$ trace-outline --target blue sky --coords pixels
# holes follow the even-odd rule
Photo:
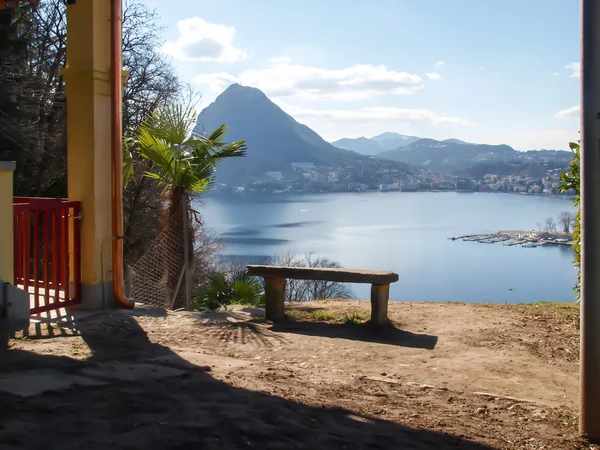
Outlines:
[[[274,1],[222,0],[218,2],[201,0],[145,0],[145,4],[157,10],[165,27],[163,52],[171,58],[182,78],[192,83],[203,96],[202,106],[207,106],[229,84],[235,82],[259,88],[297,120],[308,125],[328,140],[344,137],[372,136],[385,131],[442,139],[454,137],[473,142],[511,145],[520,150],[546,148],[566,149],[568,141],[576,139],[579,126],[579,62],[580,8],[577,0],[382,0]]]

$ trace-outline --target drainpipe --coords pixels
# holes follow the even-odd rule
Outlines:
[[[122,0],[111,0],[111,128],[112,208],[112,254],[113,288],[114,297],[121,306],[127,308],[133,308],[135,304],[134,300],[125,297],[123,282],[124,273],[123,268],[123,204],[122,200],[123,194],[122,167]]]

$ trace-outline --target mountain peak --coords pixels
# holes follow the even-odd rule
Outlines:
[[[380,139],[387,139],[389,138],[401,136],[400,134],[392,132],[384,132],[380,134],[372,137],[371,139],[377,140]]]
[[[385,140],[395,139],[408,140],[415,137],[412,136],[402,135],[403,134],[392,132],[384,132],[376,136],[374,136],[370,139],[376,140],[380,140],[378,141]]]
[[[261,99],[268,100],[267,96],[263,92],[257,88],[246,86],[241,85],[237,83],[233,83],[228,87],[217,97],[215,101],[224,100],[236,100],[245,101],[255,99]]]
[[[441,141],[447,143],[459,144],[463,145],[464,144],[468,145],[472,145],[472,144],[455,138],[452,138]]]
[[[290,172],[292,163],[312,163],[317,166],[339,167],[361,160],[361,155],[337,148],[326,142],[315,132],[306,126],[299,123],[274,103],[260,89],[236,84],[231,85],[200,113],[196,128],[196,132],[210,131],[224,123],[228,124],[227,142],[245,139],[248,151],[245,158],[235,158],[224,162],[220,165],[216,175],[219,182],[243,184],[253,179],[264,179],[265,173],[276,171]]]
[[[392,132],[385,132],[381,134],[370,138],[361,137],[352,139],[353,138],[346,138],[333,142],[333,145],[345,149],[372,156],[382,152],[392,150],[409,145],[420,139],[417,137],[404,135]]]

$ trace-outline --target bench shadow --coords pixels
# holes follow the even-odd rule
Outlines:
[[[151,341],[132,313],[120,311],[118,321],[99,318],[77,322],[77,329],[90,348],[92,356],[86,359],[50,355],[15,349],[0,352],[0,364],[6,372],[29,370],[73,373],[117,359],[133,362],[148,362],[158,355],[167,367],[187,368],[183,375],[160,379],[144,379],[137,381],[112,381],[104,386],[84,387],[78,385],[29,397],[22,397],[0,392],[0,441],[9,448],[43,448],[86,449],[125,448],[181,449],[196,448],[218,449],[241,448],[272,449],[292,448],[329,449],[456,449],[483,450],[492,448],[463,438],[427,429],[414,428],[344,409],[309,405],[263,393],[236,387],[216,379],[203,368],[181,358],[166,346]],[[407,345],[426,347],[426,338],[391,330],[391,340]],[[345,327],[317,326],[313,331],[344,336],[349,332]],[[354,329],[350,334],[364,339],[366,335]]]
[[[373,325],[369,322],[363,324],[345,323],[337,323],[302,321],[289,320],[274,323],[269,329],[274,332],[283,332],[325,337],[345,339],[384,344],[412,348],[417,348],[429,350],[433,350],[437,343],[439,337],[432,335],[414,333],[400,329],[395,324],[391,323],[381,326],[377,326]]]

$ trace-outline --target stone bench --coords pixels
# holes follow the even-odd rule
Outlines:
[[[248,275],[263,277],[265,281],[266,313],[266,319],[274,321],[279,321],[285,318],[284,308],[286,279],[293,279],[326,281],[348,283],[366,283],[371,284],[371,323],[378,325],[385,324],[388,320],[387,316],[390,284],[399,280],[398,274],[388,271],[378,271],[331,268],[296,267],[267,266],[257,265],[247,265],[247,271]]]

